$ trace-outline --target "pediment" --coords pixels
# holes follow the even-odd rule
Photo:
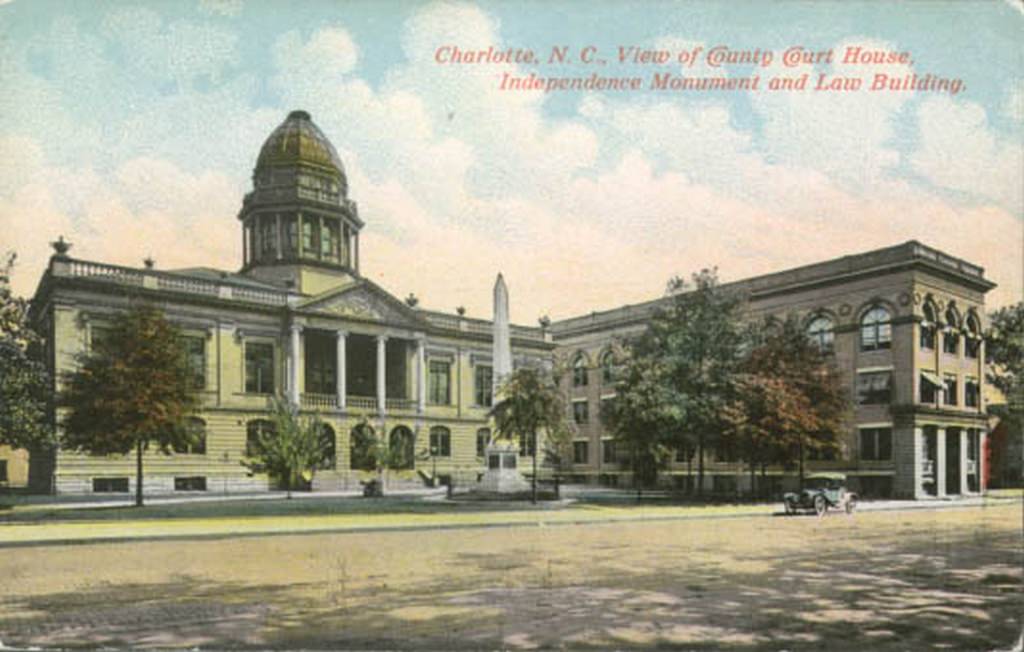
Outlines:
[[[339,317],[349,318],[411,328],[422,328],[425,322],[413,309],[381,288],[365,280],[343,288],[332,290],[305,300],[297,306],[301,311]]]

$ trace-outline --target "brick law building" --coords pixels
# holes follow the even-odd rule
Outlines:
[[[487,413],[492,400],[491,323],[487,321],[421,309],[411,300],[399,300],[359,273],[359,239],[364,223],[350,195],[344,168],[330,142],[303,111],[294,111],[272,132],[258,154],[252,185],[238,215],[244,251],[240,270],[129,268],[75,258],[60,241],[33,299],[31,317],[47,338],[47,362],[57,375],[69,369],[135,296],[153,301],[183,330],[203,404],[192,425],[204,434],[199,445],[167,455],[150,451],[145,466],[148,492],[221,492],[267,490],[271,479],[250,473],[240,463],[250,442],[268,425],[268,397],[278,393],[325,420],[324,436],[334,454],[315,475],[313,489],[355,489],[369,474],[353,451],[352,427],[364,418],[405,452],[405,468],[396,474],[399,483],[417,484],[444,475],[459,483],[474,481],[483,469],[483,450],[490,435]],[[810,337],[833,352],[856,405],[836,459],[810,460],[810,469],[845,470],[861,493],[921,498],[983,492],[986,413],[984,406],[984,294],[994,287],[981,268],[913,241],[908,243],[728,284],[749,296],[749,316],[801,314]],[[615,395],[610,347],[616,337],[641,331],[658,300],[563,320],[539,327],[511,326],[512,351],[515,365],[564,357],[573,367],[566,388],[577,429],[569,475],[580,481],[627,484],[632,480],[598,418],[601,402]],[[28,482],[37,490],[63,493],[126,492],[134,489],[133,459],[58,451],[52,456],[32,455]],[[745,489],[748,479],[740,462],[708,452],[707,488],[727,493]],[[795,481],[795,469],[770,468],[767,475],[778,489]],[[687,466],[677,461],[662,476],[664,481],[684,486]],[[0,451],[6,467],[23,459]]]

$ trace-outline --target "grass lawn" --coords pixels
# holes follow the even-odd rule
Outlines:
[[[526,649],[536,647],[586,649],[673,647],[688,649],[773,650],[985,650],[1010,647],[1021,631],[1022,596],[1021,503],[1004,503],[970,509],[834,514],[825,517],[698,519],[454,530],[357,532],[187,541],[141,541],[112,544],[10,548],[0,553],[0,639],[5,645],[155,647]],[[118,521],[69,523],[63,525],[118,525]],[[349,514],[326,514],[312,518],[355,518]],[[488,512],[458,512],[457,516],[476,517]]]

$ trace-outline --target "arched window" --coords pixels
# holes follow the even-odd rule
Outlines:
[[[578,387],[587,386],[588,382],[588,376],[587,361],[585,355],[582,353],[578,353],[574,359],[572,365],[572,372],[573,386]]]
[[[336,443],[335,432],[331,426],[323,422],[320,426],[320,433],[319,438],[322,450],[325,452],[320,464],[316,467],[321,470],[333,469],[336,468]]]
[[[484,457],[486,453],[486,448],[490,441],[491,437],[491,432],[489,428],[479,428],[476,433],[476,453],[477,457]]]
[[[449,428],[442,426],[432,426],[429,435],[430,453],[432,457],[451,457],[451,434]]]
[[[832,320],[826,316],[821,315],[812,319],[808,325],[807,330],[807,334],[810,340],[822,351],[832,351],[834,342],[834,333]]]
[[[933,305],[928,301],[923,308],[923,320],[920,325],[920,336],[919,340],[920,348],[931,350],[935,348],[935,339],[937,324],[936,313]]]
[[[945,318],[946,324],[943,333],[943,353],[954,355],[958,353],[960,336],[960,315],[954,307],[950,306],[945,313]]]
[[[599,362],[602,375],[602,382],[605,384],[612,384],[615,380],[615,356],[611,350],[606,350],[602,355]]]
[[[398,469],[412,469],[414,465],[414,436],[411,430],[404,426],[397,426],[391,432],[389,438],[389,445],[391,450],[395,452],[396,458],[396,464],[391,468]]]
[[[891,317],[889,311],[881,306],[875,306],[866,312],[861,320],[861,351],[888,349],[891,347]]]
[[[968,314],[966,322],[965,345],[965,356],[969,358],[976,359],[979,355],[982,340],[980,323],[976,315],[973,311]]]
[[[206,451],[206,423],[203,419],[196,417],[190,417],[186,422],[186,433],[187,441],[176,441],[172,449],[174,453],[179,454],[205,455]]]
[[[271,435],[276,431],[273,423],[264,419],[258,419],[247,422],[247,427],[245,457],[257,457],[261,449],[260,438],[265,435]]]
[[[355,426],[350,432],[350,469],[370,471],[375,470],[375,462],[372,454],[375,443],[375,435],[372,427],[365,423]]]

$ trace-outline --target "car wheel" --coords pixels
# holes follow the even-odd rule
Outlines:
[[[855,511],[857,503],[857,498],[854,496],[849,496],[846,502],[845,509],[847,514],[851,514]]]
[[[823,516],[826,511],[828,506],[825,497],[821,495],[815,497],[813,505],[815,512],[818,516]]]

